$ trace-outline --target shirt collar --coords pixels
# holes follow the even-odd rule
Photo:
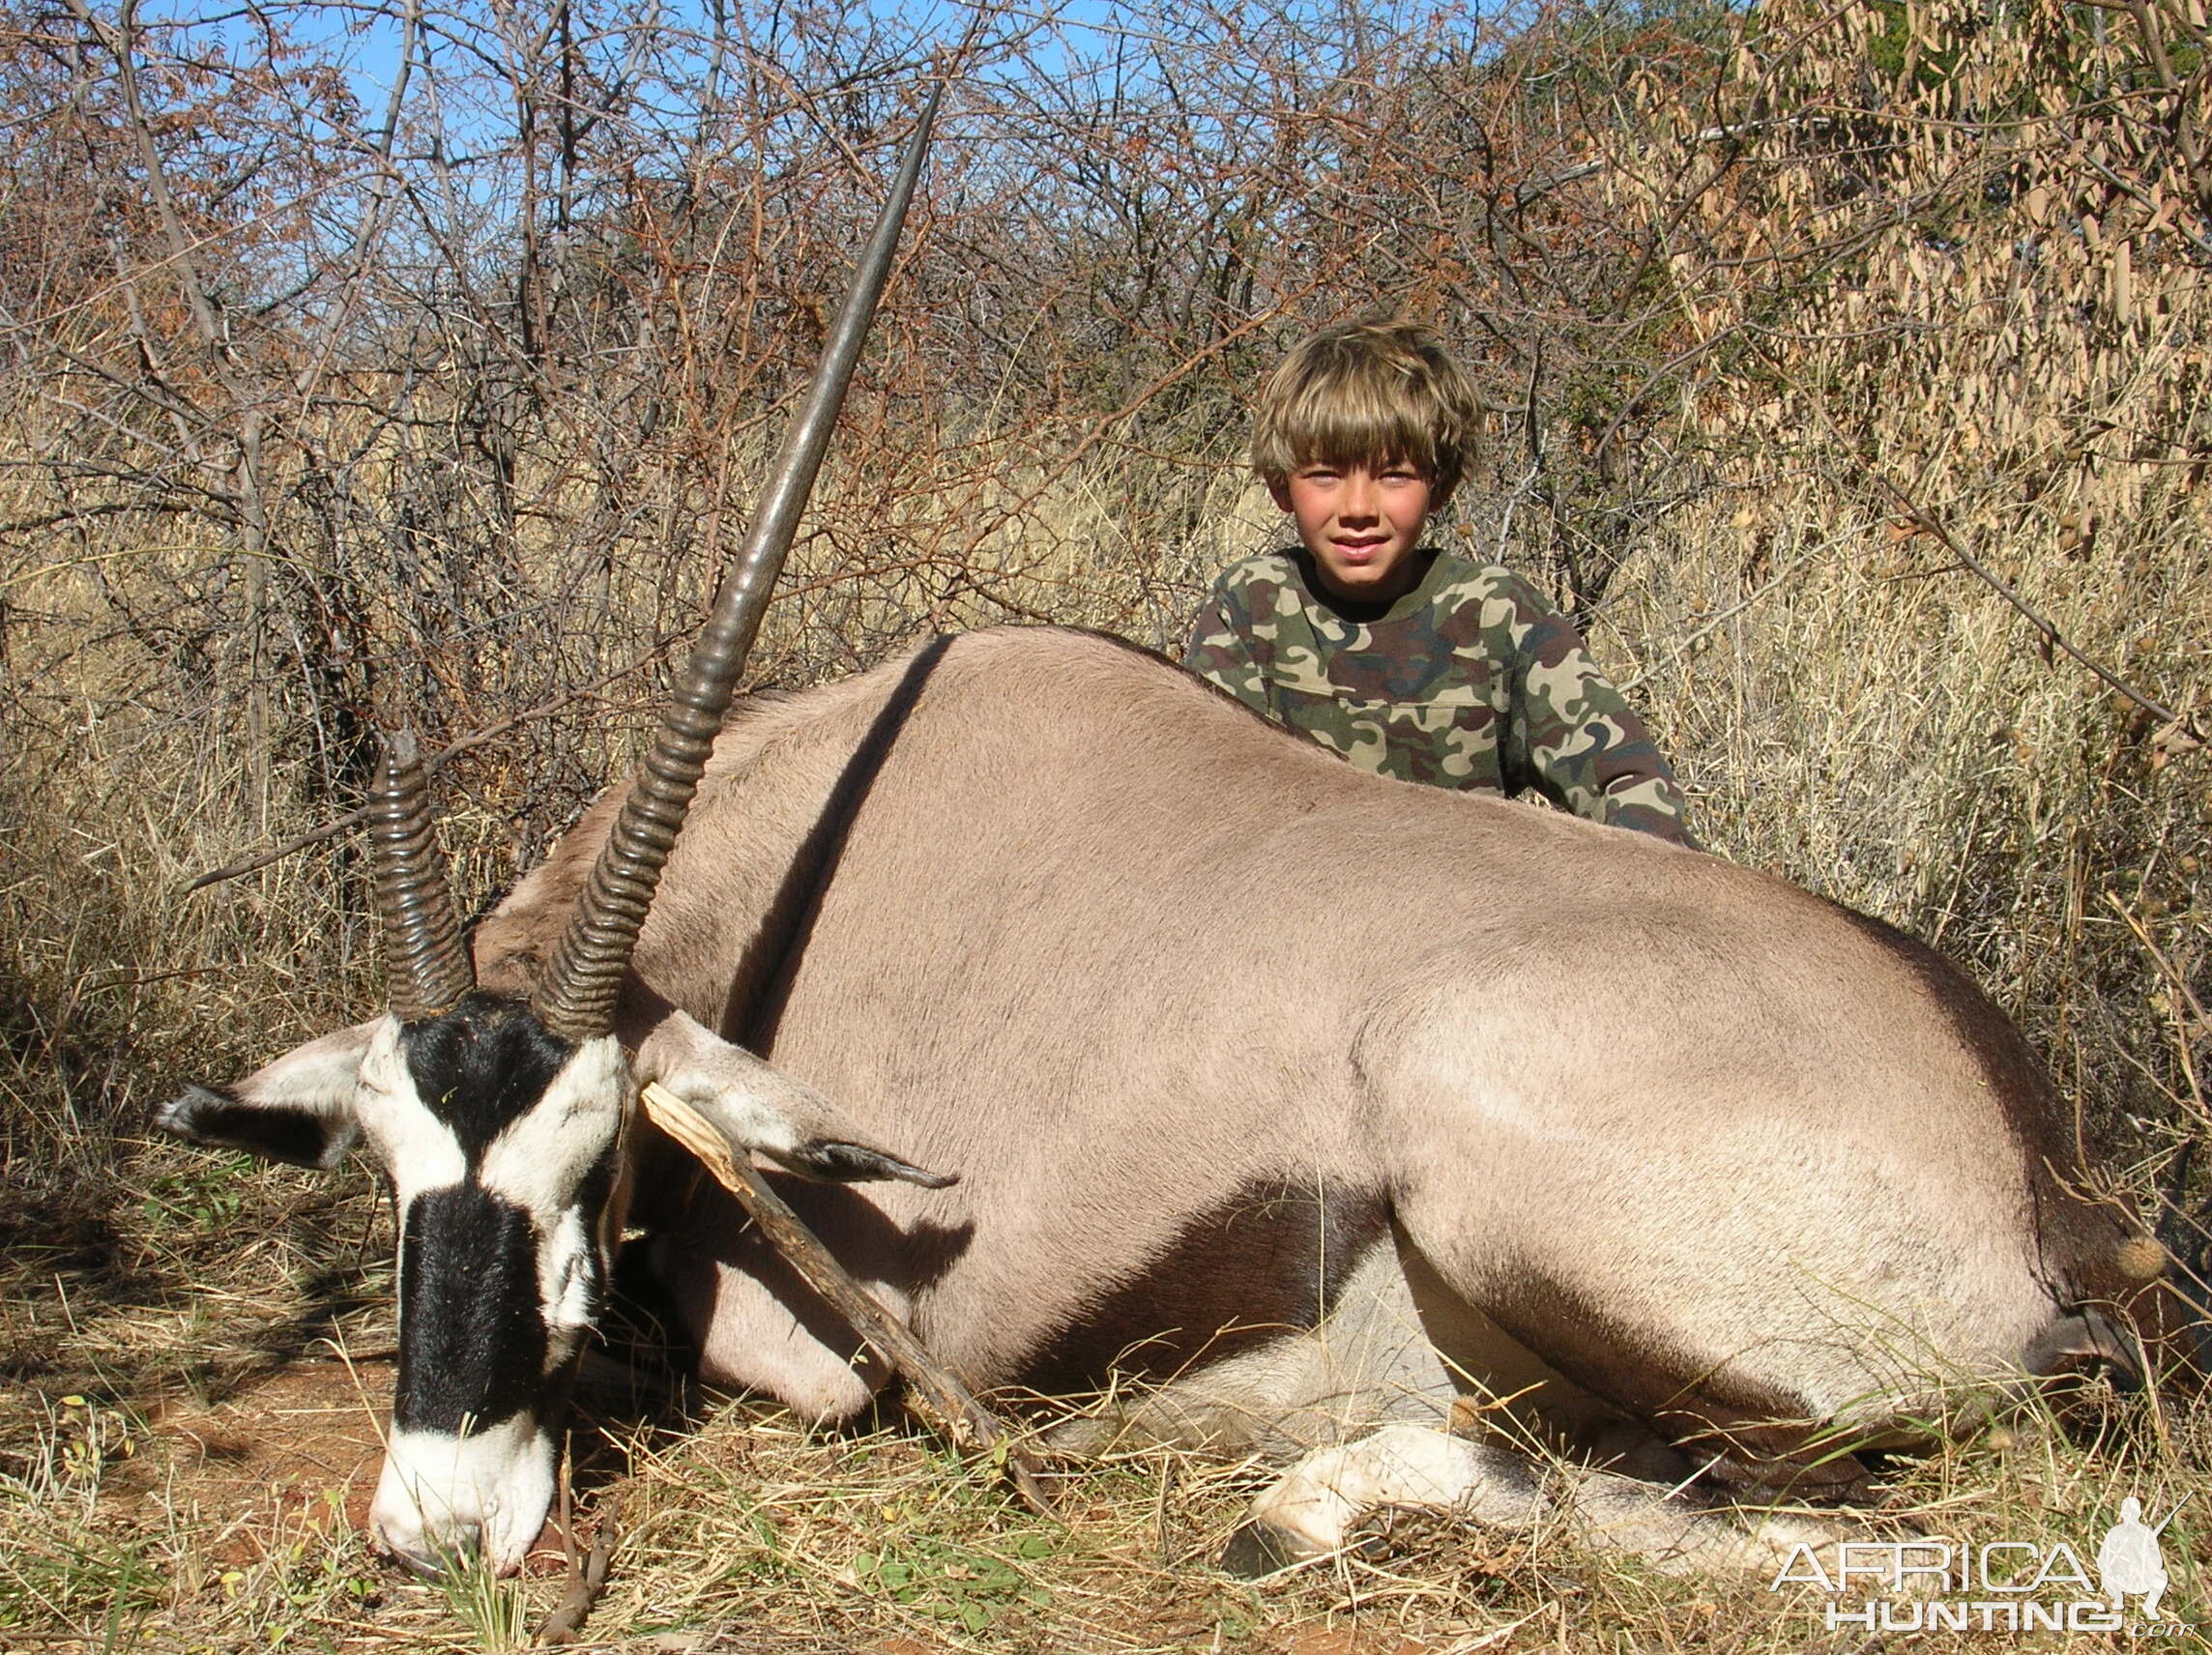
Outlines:
[[[1420,575],[1412,587],[1388,603],[1345,600],[1330,595],[1319,581],[1312,554],[1302,546],[1285,548],[1307,598],[1329,616],[1356,624],[1366,625],[1400,620],[1426,608],[1450,577],[1446,570],[1447,557],[1435,546],[1416,547],[1413,557],[1426,561]]]

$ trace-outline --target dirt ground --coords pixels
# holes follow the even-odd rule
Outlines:
[[[293,1645],[348,1651],[522,1647],[560,1594],[571,1568],[556,1515],[540,1535],[521,1583],[492,1587],[512,1597],[513,1624],[476,1624],[451,1588],[421,1582],[369,1555],[364,1539],[396,1365],[388,1349],[359,1356],[314,1352],[233,1380],[218,1401],[167,1395],[124,1417],[77,1391],[55,1395],[57,1442],[93,1445],[101,1460],[97,1495],[70,1542],[135,1548],[161,1575],[129,1616],[59,1590],[51,1614],[0,1622],[0,1649],[213,1651]],[[849,1649],[866,1655],[955,1655],[975,1649],[1234,1648],[1257,1655],[1418,1655],[1475,1646],[1463,1638],[1443,1643],[1295,1609],[1282,1621],[1222,1607],[1249,1589],[1226,1584],[1202,1555],[1212,1544],[1195,1527],[1177,1542],[1188,1554],[1173,1570],[1144,1562],[1135,1593],[1119,1490],[1085,1490],[1069,1515],[1105,1544],[1051,1605],[1042,1593],[992,1626],[933,1638],[916,1614],[864,1592],[849,1568],[818,1559],[812,1601],[797,1613],[785,1586],[766,1581],[753,1605],[742,1588],[720,1595],[713,1614],[677,1626],[641,1630],[639,1603],[658,1596],[695,1528],[707,1542],[729,1512],[711,1487],[681,1487],[692,1469],[768,1484],[763,1500],[804,1506],[812,1461],[852,1457],[852,1445],[757,1423],[758,1406],[741,1402],[696,1430],[684,1421],[641,1427],[634,1408],[604,1411],[615,1363],[602,1357],[597,1400],[571,1442],[579,1552],[587,1552],[604,1513],[624,1511],[610,1591],[587,1626],[582,1648],[767,1655]],[[829,1466],[834,1521],[863,1534],[917,1500],[915,1479],[943,1475],[935,1443],[912,1425],[859,1442],[879,1466],[878,1481],[864,1484]],[[1147,1543],[1173,1525],[1166,1504],[1136,1515]],[[1098,1619],[1101,1596],[1113,1634],[1095,1640],[1074,1630]],[[653,1530],[676,1534],[676,1556],[655,1555]],[[653,1446],[639,1457],[620,1445],[644,1429]],[[270,1601],[289,1601],[296,1614],[268,1613]]]
[[[241,1566],[265,1556],[268,1536],[303,1523],[364,1528],[381,1461],[384,1424],[392,1393],[393,1366],[381,1361],[347,1363],[332,1358],[279,1371],[218,1405],[177,1400],[158,1407],[149,1419],[152,1443],[102,1489],[123,1519],[146,1515],[131,1508],[157,1501],[202,1515],[209,1553],[226,1566]]]

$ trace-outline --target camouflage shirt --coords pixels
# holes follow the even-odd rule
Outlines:
[[[1270,718],[1315,739],[1366,770],[1443,787],[1517,794],[1528,788],[1586,818],[1693,845],[1682,789],[1641,720],[1595,664],[1575,625],[1516,573],[1436,551],[1416,587],[1388,604],[1345,603],[1320,595],[1309,554],[1295,548],[1247,559],[1226,569],[1197,619],[1182,664]]]

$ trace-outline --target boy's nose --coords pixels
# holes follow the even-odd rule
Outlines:
[[[1339,508],[1339,517],[1358,521],[1364,521],[1379,515],[1379,493],[1374,479],[1363,472],[1355,470],[1347,476]]]

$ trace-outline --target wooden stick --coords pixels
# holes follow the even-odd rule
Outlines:
[[[1024,1501],[1039,1515],[1060,1523],[1064,1521],[1041,1486],[1033,1460],[981,1403],[930,1354],[914,1333],[868,1295],[747,1160],[733,1153],[725,1138],[688,1104],[655,1082],[641,1088],[640,1103],[650,1119],[700,1161],[709,1173],[740,1201],[778,1252],[930,1406],[946,1434],[959,1446],[975,1445],[993,1452]]]
[[[538,1646],[560,1646],[577,1641],[584,1624],[603,1591],[617,1536],[617,1516],[611,1505],[602,1510],[590,1554],[580,1562],[576,1553],[566,1473],[563,1483],[563,1526],[568,1572],[563,1598],[538,1628],[534,1640]]]

